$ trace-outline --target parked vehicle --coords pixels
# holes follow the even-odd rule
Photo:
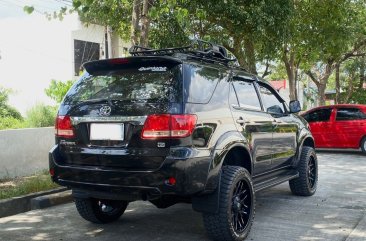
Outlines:
[[[308,121],[310,128],[315,140],[315,146],[318,148],[347,148],[360,149],[366,154],[366,105],[361,105],[344,104],[340,105],[335,105],[318,107],[308,111],[301,115]]]
[[[180,202],[192,203],[193,209],[202,213],[205,226],[210,237],[215,240],[244,240],[252,225],[255,207],[255,192],[289,181],[291,190],[295,195],[308,196],[315,194],[318,180],[317,158],[314,149],[314,141],[305,121],[295,114],[300,111],[299,101],[291,102],[289,106],[268,83],[238,67],[232,66],[233,59],[228,58],[226,48],[198,40],[193,46],[156,50],[134,47],[131,52],[132,57],[91,62],[85,64],[86,73],[68,92],[59,109],[56,125],[56,144],[49,155],[50,171],[53,181],[72,189],[77,210],[84,219],[96,223],[107,223],[117,220],[124,212],[129,202],[146,199],[159,208],[165,208]]]

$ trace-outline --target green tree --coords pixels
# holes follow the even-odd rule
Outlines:
[[[257,63],[274,59],[282,42],[285,27],[290,15],[292,8],[291,0],[269,1],[271,0],[247,0],[243,1],[235,0],[203,1],[182,1],[167,1],[172,3],[169,12],[173,12],[181,25],[185,24],[184,29],[190,30],[189,36],[192,36],[215,42],[223,45],[236,56],[240,65],[252,73],[257,74]],[[161,12],[157,15],[161,17]]]
[[[366,66],[366,57],[359,57],[357,58],[351,59],[347,61],[342,65],[340,69],[339,84],[336,84],[336,88],[339,88],[338,92],[338,96],[336,96],[338,103],[349,103],[366,104],[366,90],[362,87],[365,82]]]
[[[26,116],[26,126],[34,128],[35,127],[47,127],[52,126],[54,125],[57,111],[56,107],[48,106],[41,103],[37,104],[27,111]]]
[[[48,88],[45,89],[45,94],[52,99],[58,103],[58,104],[61,103],[68,90],[70,89],[74,82],[73,80],[68,80],[65,82],[60,81],[52,79],[50,84]]]
[[[9,95],[11,92],[11,90],[7,89],[4,88],[0,86],[0,118],[10,117],[16,119],[21,120],[22,118],[21,114],[13,107],[8,104],[8,101]]]
[[[95,23],[109,27],[120,35],[125,40],[130,39],[132,44],[138,44],[145,46],[173,47],[187,42],[188,38],[196,37],[222,44],[235,54],[240,64],[252,73],[257,73],[256,66],[257,62],[272,60],[280,47],[286,24],[292,8],[291,0],[272,1],[268,0],[247,0],[243,1],[235,0],[204,1],[166,0],[73,0],[71,10],[79,13],[81,20],[87,23]],[[63,8],[54,17],[67,13],[67,8]]]
[[[286,37],[286,42],[283,52],[283,60],[286,66],[290,83],[290,89],[296,80],[296,72],[300,68],[305,71],[318,88],[318,105],[325,105],[325,91],[329,78],[335,69],[339,68],[342,63],[350,58],[360,55],[360,51],[366,43],[365,24],[365,2],[360,0],[356,1],[342,0],[326,1],[328,0],[310,1],[300,0],[294,1],[295,7],[295,13],[292,21],[289,22],[289,33]],[[291,99],[297,97],[291,94]]]

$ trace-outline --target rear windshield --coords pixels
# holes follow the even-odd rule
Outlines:
[[[66,95],[64,102],[68,104],[91,100],[103,99],[139,102],[178,102],[182,88],[180,87],[181,83],[180,78],[181,74],[180,65],[179,65],[169,69],[166,67],[138,67],[120,70],[99,71],[93,75],[86,73],[76,82]]]

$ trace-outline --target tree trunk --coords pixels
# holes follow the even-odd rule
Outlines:
[[[254,44],[252,39],[246,37],[245,39],[244,37],[244,44],[245,56],[247,64],[248,71],[253,74],[257,75],[256,64],[256,60],[255,53]]]
[[[306,73],[317,86],[318,90],[318,106],[325,105],[325,99],[326,101],[325,92],[328,81],[329,78],[333,70],[334,70],[333,61],[329,60],[325,67],[324,73],[321,75],[317,77],[309,70],[310,71],[306,71]]]
[[[148,43],[148,39],[150,23],[150,19],[148,16],[149,10],[151,6],[151,4],[150,0],[144,0],[143,3],[143,7],[141,19],[141,24],[142,24],[141,28],[141,32],[140,45],[144,47],[147,47]]]
[[[140,11],[140,7],[141,1],[139,0],[134,0],[133,3],[133,7],[131,25],[131,42],[132,46],[134,45],[138,45],[139,33],[139,29]]]
[[[353,91],[353,84],[354,78],[354,74],[353,72],[349,78],[349,83],[348,88],[347,95],[344,101],[344,103],[348,103],[350,98],[351,98]]]
[[[288,78],[290,94],[290,96],[289,96],[291,101],[293,100],[297,100],[296,81],[295,77],[296,73],[295,74],[296,68],[294,62],[294,55],[293,51],[290,55],[290,58],[288,58],[288,53],[286,52],[284,52],[283,58],[283,62],[284,62]]]
[[[318,86],[317,84],[318,90],[318,106],[324,106],[326,102],[326,98],[325,94],[326,84],[322,83],[321,82]]]
[[[242,46],[241,39],[240,37],[234,37],[233,40],[233,48],[228,48],[228,50],[232,52],[236,57],[239,63],[239,65],[243,67],[244,68],[248,69],[249,72],[247,61],[246,63],[246,61],[245,56],[242,50]]]
[[[340,95],[340,65],[339,63],[335,65],[336,74],[335,79],[336,89],[335,104],[338,104],[340,100],[339,101]]]
[[[363,61],[360,67],[360,79],[358,88],[361,89],[363,88],[363,85],[366,81],[365,70],[366,72],[366,58],[362,58]]]

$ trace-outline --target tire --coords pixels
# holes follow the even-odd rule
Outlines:
[[[297,168],[299,173],[299,177],[289,181],[289,185],[291,190],[294,195],[303,196],[313,196],[316,191],[318,183],[318,163],[316,154],[314,149],[310,147],[305,146],[302,150],[299,163]]]
[[[219,208],[218,213],[213,214],[211,213],[203,213],[204,224],[207,232],[211,239],[219,241],[237,241],[244,240],[248,235],[253,222],[255,210],[255,197],[252,180],[248,171],[242,167],[234,166],[224,166],[222,169],[219,198]]]
[[[364,137],[361,141],[361,142],[360,146],[363,153],[366,154],[366,137]]]
[[[109,223],[118,220],[127,208],[128,202],[124,201],[112,200],[105,200],[90,198],[86,199],[82,198],[75,198],[75,203],[78,213],[79,211],[80,216],[84,218],[84,219],[93,223],[99,223],[97,224],[105,223]]]

